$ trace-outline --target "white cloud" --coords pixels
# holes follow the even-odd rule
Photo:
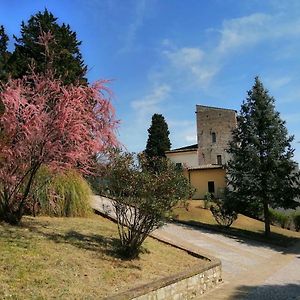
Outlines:
[[[215,45],[207,49],[203,47],[178,47],[169,39],[165,39],[162,44],[164,48],[162,54],[168,59],[169,65],[165,68],[170,71],[165,71],[166,75],[172,80],[175,76],[185,80],[185,82],[192,83],[196,86],[203,88],[207,87],[227,62],[238,53],[242,53],[248,49],[255,46],[259,43],[269,43],[280,40],[285,41],[292,41],[300,37],[300,18],[290,18],[286,15],[282,13],[274,14],[255,13],[250,15],[224,21],[220,29],[210,29],[208,33],[217,33],[219,36]],[[279,87],[286,84],[289,79],[282,79],[274,83]],[[282,59],[286,55],[282,53]]]
[[[170,137],[172,144],[172,148],[176,148],[196,143],[197,142],[196,127],[196,121],[195,119],[191,120],[174,120],[170,119],[172,120],[167,120],[167,122],[169,126],[170,133]]]
[[[185,140],[190,143],[196,143],[197,142],[197,138],[195,134],[191,134],[193,135],[187,135],[185,136]]]
[[[140,99],[131,102],[131,104],[132,108],[136,111],[137,115],[137,119],[141,120],[142,121],[143,120],[148,116],[159,111],[160,109],[159,104],[168,98],[169,95],[171,91],[171,87],[169,85],[163,84],[159,86],[155,86],[151,92],[147,95]]]
[[[267,88],[268,87],[269,90],[276,90],[281,88],[285,86],[291,82],[292,80],[293,79],[289,76],[282,76],[280,77],[264,77],[264,81]]]
[[[195,47],[189,47],[177,48],[173,47],[170,49],[164,50],[163,53],[167,58],[173,70],[170,72],[174,73],[178,73],[179,77],[183,77],[188,79],[188,81],[193,82],[203,87],[207,85],[216,73],[218,69],[217,65],[210,63],[210,57],[202,49]]]
[[[130,23],[128,28],[123,37],[124,39],[124,47],[120,50],[121,54],[122,52],[126,52],[131,50],[135,41],[137,33],[140,27],[143,25],[147,6],[147,0],[141,0],[137,1],[135,6],[134,9],[134,18],[132,22]]]
[[[204,56],[204,52],[201,49],[197,48],[189,48],[186,47],[179,49],[176,51],[170,51],[166,50],[165,53],[166,55],[174,65],[176,65],[179,67],[186,66],[190,67],[201,62],[202,61]]]
[[[223,21],[223,27],[219,31],[221,37],[218,45],[215,52],[223,53],[227,53],[233,49],[241,48],[241,46],[252,45],[261,39],[265,35],[269,35],[270,29],[268,25],[272,21],[272,17],[269,15],[258,13],[256,13],[251,15],[239,18],[232,19]]]
[[[260,42],[264,42],[281,38],[289,38],[299,36],[300,32],[300,21],[297,19],[291,19],[281,13],[273,15],[260,13],[256,13],[244,17],[227,20],[224,21],[221,30],[219,30],[220,34],[220,40],[218,45],[216,51],[220,53],[227,54],[231,51],[238,50],[247,46],[253,46]]]

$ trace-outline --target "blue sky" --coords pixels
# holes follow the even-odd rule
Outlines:
[[[247,90],[251,89],[255,76],[259,75],[265,86],[276,99],[276,108],[287,123],[289,133],[295,135],[295,159],[300,163],[300,114],[300,1],[222,0],[201,1],[197,0],[72,0],[48,1],[38,0],[8,1],[0,0],[0,24],[4,25],[9,35],[19,35],[20,23],[39,10],[48,9],[63,22],[68,23],[82,42],[81,50],[85,61],[89,68],[88,77],[90,82],[99,79],[114,79],[110,86],[114,93],[113,103],[116,109],[117,118],[121,120],[119,131],[119,140],[131,151],[141,151],[146,147],[147,131],[153,113],[160,113],[164,115],[168,123],[173,148],[194,143],[196,138],[195,105],[198,104],[238,109],[245,98]]]

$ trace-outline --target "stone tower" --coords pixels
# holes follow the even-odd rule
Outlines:
[[[197,130],[198,152],[199,165],[222,165],[226,163],[229,159],[229,155],[226,151],[228,144],[232,137],[232,131],[237,125],[236,112],[235,110],[212,107],[199,105],[196,105]]]

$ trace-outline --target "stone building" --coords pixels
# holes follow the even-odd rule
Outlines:
[[[196,187],[196,192],[193,198],[202,200],[207,192],[211,193],[216,197],[220,197],[226,185],[225,177],[226,173],[224,166],[229,159],[229,155],[226,150],[232,137],[232,130],[237,127],[236,110],[228,109],[197,105],[196,110],[197,136],[197,144],[176,149],[166,152],[167,157],[179,166],[182,166],[187,177],[192,186]]]
[[[196,108],[197,132],[198,152],[199,165],[225,165],[229,158],[227,151],[226,150],[232,137],[232,130],[237,127],[236,110],[197,105]]]

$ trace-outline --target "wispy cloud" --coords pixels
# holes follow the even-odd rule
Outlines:
[[[172,147],[175,148],[180,147],[186,145],[193,144],[197,142],[196,127],[196,121],[195,119],[191,120],[181,120],[167,119],[167,121],[171,135]]]
[[[223,21],[221,28],[211,28],[208,30],[209,34],[217,34],[218,38],[216,44],[208,49],[201,46],[197,47],[190,47],[186,46],[180,47],[176,46],[174,42],[169,39],[165,39],[162,43],[163,48],[162,53],[167,59],[169,63],[167,75],[171,78],[176,75],[186,79],[186,81],[191,82],[196,86],[204,88],[207,87],[224,66],[239,53],[243,54],[246,51],[260,43],[268,43],[281,40],[290,41],[300,37],[300,18],[290,18],[282,13],[273,14],[255,13],[250,15],[226,20]],[[277,82],[277,86],[286,84],[283,80]],[[285,54],[282,53],[283,59]],[[278,53],[276,58],[278,59]]]
[[[140,99],[132,101],[131,104],[132,108],[136,111],[137,119],[143,121],[148,116],[152,115],[152,114],[160,111],[160,104],[167,99],[171,91],[171,87],[166,84],[162,84],[158,86],[155,86],[151,92]]]
[[[143,24],[147,6],[147,0],[140,0],[134,3],[136,3],[136,4],[133,9],[134,9],[134,16],[133,21],[129,24],[128,28],[123,37],[124,39],[124,47],[120,49],[120,53],[127,52],[131,50],[133,48],[137,33],[139,29]]]
[[[279,77],[264,77],[264,81],[266,86],[271,90],[277,90],[289,84],[292,80],[293,79],[289,76],[283,76]]]
[[[205,51],[200,48],[194,47],[189,47],[177,48],[171,47],[173,48],[163,50],[163,53],[168,60],[170,64],[171,68],[171,73],[176,74],[180,77],[186,78],[187,80],[193,84],[196,84],[202,87],[206,86],[218,71],[219,69],[218,65],[210,62],[210,57]]]

